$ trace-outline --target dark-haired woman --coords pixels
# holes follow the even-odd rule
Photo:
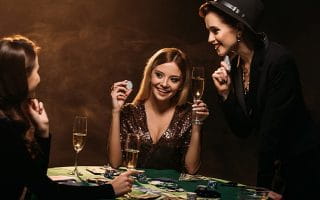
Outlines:
[[[71,186],[55,183],[46,174],[48,165],[50,144],[49,121],[42,102],[31,98],[33,93],[40,81],[39,70],[39,66],[37,53],[39,48],[32,40],[20,35],[0,39],[0,123],[1,143],[0,148],[1,168],[1,179],[0,184],[1,194],[4,198],[11,199],[24,199],[27,190],[29,191],[39,199],[86,199],[113,198],[130,191],[133,180],[129,178],[130,172],[121,175],[108,184],[95,187],[87,186]]]
[[[212,75],[213,82],[221,99],[221,104],[232,131],[239,137],[246,137],[252,134],[259,134],[260,140],[257,181],[257,186],[263,186],[283,194],[285,199],[308,199],[313,195],[317,196],[317,190],[320,186],[320,174],[319,135],[310,119],[306,109],[301,89],[298,71],[293,57],[287,49],[276,43],[269,41],[265,34],[256,32],[256,28],[263,10],[263,5],[260,0],[215,0],[204,3],[199,9],[199,13],[204,19],[209,34],[208,42],[213,45],[217,54],[223,58],[228,55],[231,60],[231,70],[226,62],[222,61],[220,66]]]

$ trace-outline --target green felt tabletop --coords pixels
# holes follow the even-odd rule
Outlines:
[[[181,174],[174,170],[169,169],[165,170],[147,169],[143,169],[145,172],[145,174],[148,178],[157,180],[159,178],[164,180],[169,179],[175,181],[179,186],[185,190],[185,192],[172,192],[172,194],[180,197],[176,199],[186,199],[186,192],[194,192],[198,185],[207,185],[209,180],[217,181],[217,191],[221,193],[221,200],[236,200],[239,189],[239,187],[233,187],[226,184],[228,181],[225,180],[202,176],[197,175],[197,180],[178,180]],[[94,174],[88,171],[88,167],[94,167],[102,169],[105,168],[102,166],[79,166],[78,168],[79,172],[83,174],[81,177],[76,177],[70,174],[75,167],[56,167],[48,169],[48,176],[66,176],[73,177],[76,181],[81,183],[85,185],[85,184],[90,185],[87,181],[88,179],[97,178],[102,178],[104,174]],[[136,181],[136,184],[152,188],[149,184],[142,184]],[[129,199],[127,198],[118,198],[121,199]]]

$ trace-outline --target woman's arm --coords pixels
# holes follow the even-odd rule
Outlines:
[[[27,103],[27,110],[31,120],[35,128],[35,133],[34,131],[35,138],[40,148],[39,153],[38,153],[36,158],[35,158],[41,167],[42,171],[46,175],[49,162],[50,147],[51,141],[51,136],[49,132],[49,120],[46,113],[43,102],[42,102],[37,99],[30,99]]]
[[[193,124],[192,126],[190,143],[185,157],[185,166],[189,174],[194,174],[199,170],[201,162],[200,154],[201,152],[201,125],[199,125]],[[208,117],[209,113],[209,111],[205,103],[200,100],[196,100],[192,106],[193,107],[193,111],[195,111],[199,118],[201,122],[202,121]]]
[[[230,71],[227,70],[227,64],[223,61],[222,61],[219,68],[212,74],[212,79],[218,95],[223,112],[224,110],[225,117],[231,129],[234,134],[240,137],[246,137],[250,135],[252,131],[252,126],[251,121],[245,113],[237,100],[237,98],[235,95],[235,86],[239,82],[235,80],[239,73],[239,69],[235,67]]]
[[[36,136],[36,140],[40,148],[40,152],[37,155],[36,160],[38,161],[41,168],[44,174],[48,173],[47,172],[47,169],[49,165],[50,148],[51,144],[51,135],[50,133],[48,138],[44,138]]]
[[[120,140],[120,111],[113,111],[112,114],[112,121],[110,127],[108,142],[108,156],[110,165],[114,168],[118,168],[121,165],[122,161],[121,143]]]
[[[220,103],[222,109],[227,122],[230,128],[235,135],[241,138],[245,138],[252,134],[254,123],[246,114],[243,109],[240,105],[238,101],[235,99],[237,98],[234,93],[235,92],[230,92],[229,96],[228,97],[225,101],[221,100]]]
[[[194,174],[199,170],[201,162],[200,156],[201,150],[201,126],[199,125],[194,125],[192,126],[191,137],[189,147],[186,154],[185,159],[185,168],[186,168],[188,173],[190,174]]]
[[[118,168],[122,163],[121,141],[120,140],[120,117],[121,109],[125,102],[128,96],[132,91],[132,89],[127,87],[128,83],[128,81],[126,80],[121,82],[117,82],[113,84],[111,93],[113,109],[112,107],[112,121],[110,127],[108,141],[108,155],[109,161],[112,167],[114,168]]]

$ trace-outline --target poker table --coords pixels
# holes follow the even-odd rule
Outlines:
[[[131,193],[121,197],[118,197],[119,200],[124,199],[187,199],[188,193],[191,194],[198,188],[207,188],[208,184],[214,183],[213,190],[221,194],[221,200],[234,200],[239,199],[238,196],[239,190],[244,186],[220,179],[198,175],[194,175],[182,174],[174,170],[169,169],[165,170],[147,169],[143,169],[144,181],[140,181],[136,179]],[[95,185],[105,181],[105,182],[109,181],[113,178],[106,176],[106,166],[79,166],[78,171],[83,175],[78,177],[69,174],[75,168],[71,167],[56,167],[48,169],[48,176],[52,178],[53,180],[58,181],[62,184]],[[211,198],[202,198],[206,200]],[[169,185],[171,187],[165,187]],[[172,186],[176,186],[173,189]],[[202,199],[198,197],[197,199]]]

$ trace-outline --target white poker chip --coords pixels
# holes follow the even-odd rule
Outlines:
[[[149,184],[154,185],[159,185],[163,184],[163,182],[155,180],[154,181],[150,181]]]
[[[231,66],[230,59],[228,55],[225,56],[223,61],[224,61],[226,65],[226,69],[229,73],[231,70]]]
[[[128,80],[126,88],[128,89],[132,89],[133,88],[133,84],[130,80],[129,82]]]

